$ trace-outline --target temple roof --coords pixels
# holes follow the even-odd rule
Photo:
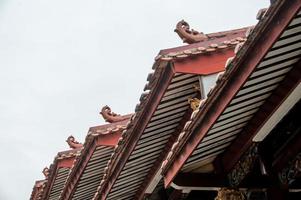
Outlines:
[[[257,133],[253,130],[261,126],[255,126],[255,121],[262,124],[265,120],[257,121],[267,114],[272,105],[277,105],[274,99],[283,95],[283,91],[291,92],[300,81],[300,77],[295,76],[294,74],[300,74],[298,66],[298,62],[300,58],[300,44],[299,37],[296,37],[300,31],[299,20],[300,22],[300,12],[294,16],[291,12],[287,21],[282,23],[281,30],[272,21],[281,3],[273,6],[267,11],[253,30],[245,44],[236,51],[236,56],[229,61],[226,65],[226,71],[218,77],[216,84],[209,93],[207,98],[202,101],[199,108],[193,112],[190,118],[186,123],[180,135],[173,145],[166,159],[162,165],[162,171],[166,178],[165,183],[166,187],[171,184],[176,173],[185,172],[210,172],[215,171],[213,162],[222,163],[225,171],[229,170],[230,163],[234,165],[241,153],[246,151],[252,142],[252,134]],[[272,35],[269,31],[277,32],[278,35]],[[222,153],[228,148],[228,152],[224,155]],[[231,98],[227,99],[229,94],[232,94]],[[261,48],[260,52],[253,51]],[[213,113],[211,108],[215,108]],[[247,67],[253,68],[248,70]],[[212,163],[211,167],[207,166]],[[212,116],[215,116],[214,121]],[[217,161],[218,158],[222,159]]]
[[[221,50],[223,49],[232,47],[241,42],[245,41],[246,37],[246,32],[248,35],[248,33],[253,27],[254,26],[249,26],[251,27],[248,27],[226,31],[212,33],[208,34],[209,38],[202,40],[202,41],[187,45],[171,48],[161,50],[156,58],[156,60],[166,60],[186,58],[186,57],[195,55],[208,53]]]
[[[58,152],[58,153],[50,167],[46,167],[43,169],[43,173],[45,177],[45,180],[37,181],[33,189],[32,195],[31,198],[32,200],[47,199],[54,199],[58,198],[61,191],[64,185],[64,183],[67,177],[73,161],[77,155],[78,155],[81,150],[81,148],[76,148],[78,149],[74,149]]]
[[[62,191],[60,199],[69,199],[76,198],[85,199],[92,198],[97,189],[99,185],[105,169],[107,163],[110,158],[113,151],[117,144],[120,139],[122,131],[124,130],[132,115],[133,114],[123,115],[119,115],[112,112],[108,106],[104,106],[100,114],[104,117],[105,120],[109,122],[109,124],[100,125],[89,128],[88,134],[83,145],[84,149],[80,154],[74,161],[73,166],[70,173],[67,178],[66,184]],[[92,179],[92,175],[93,176],[99,177],[95,179]]]
[[[177,188],[173,182],[177,175],[188,172],[208,173],[215,174],[220,169],[215,166],[222,165],[227,173],[231,170],[246,151],[250,148],[258,127],[268,120],[271,115],[300,82],[300,65],[296,65],[300,57],[300,23],[301,15],[298,11],[300,3],[290,4],[286,1],[279,1],[267,10],[263,8],[256,17],[260,20],[256,26],[221,32],[208,34],[201,33],[191,29],[187,22],[181,21],[177,27],[177,32],[184,42],[193,43],[188,45],[162,50],[158,54],[152,67],[153,71],[148,75],[146,84],[133,114],[125,115],[119,115],[111,111],[110,107],[104,106],[100,113],[108,124],[90,127],[87,135],[83,144],[76,142],[72,136],[67,141],[70,147],[75,149],[58,153],[49,170],[45,170],[46,179],[36,182],[32,194],[32,199],[106,199],[110,200],[123,199],[143,199],[147,194],[151,194],[157,187],[162,187],[163,179],[166,187],[172,186]],[[200,88],[200,80],[213,74],[216,75],[216,81],[206,95]],[[279,22],[276,27],[275,18]],[[62,161],[70,159],[67,163]]]
[[[239,43],[245,41],[245,34],[248,28],[222,32],[214,34],[208,34],[212,36],[200,42],[176,48],[160,51],[153,66],[154,72],[150,73],[147,78],[148,82],[145,87],[145,92],[141,94],[140,102],[136,107],[135,112],[122,136],[121,140],[108,163],[106,173],[104,175],[98,191],[111,191],[106,199],[127,198],[131,198],[144,193],[148,183],[144,181],[154,181],[151,179],[144,179],[153,173],[157,173],[160,168],[160,163],[164,156],[165,150],[173,140],[177,134],[177,130],[182,126],[182,122],[191,111],[190,107],[188,103],[188,99],[200,96],[199,91],[195,89],[195,85],[198,84],[198,76],[220,72],[224,70],[224,64],[228,58],[234,55],[234,47]],[[189,71],[182,65],[189,62],[187,60],[200,63],[199,65],[204,67],[198,71]],[[100,198],[100,194],[96,193],[94,199]],[[211,61],[212,67],[206,65]],[[122,151],[122,149],[127,149],[127,151]],[[123,184],[127,181],[127,185]]]

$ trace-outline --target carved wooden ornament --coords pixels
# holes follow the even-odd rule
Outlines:
[[[229,182],[232,187],[237,187],[242,181],[252,170],[255,164],[255,163],[259,156],[258,155],[258,145],[257,143],[253,143],[251,147],[244,154],[240,160],[234,167],[230,173],[228,175]]]
[[[287,185],[292,184],[296,179],[297,178],[301,176],[301,153],[299,153],[294,160],[291,161],[286,168],[282,169],[280,173],[279,174],[279,178],[282,184]]]

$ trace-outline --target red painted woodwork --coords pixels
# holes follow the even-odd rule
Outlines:
[[[166,173],[164,179],[165,187],[168,187],[175,177],[178,172],[200,142],[217,119],[233,98],[237,92],[272,46],[277,40],[280,35],[300,8],[301,2],[300,0],[296,0],[294,1],[287,1],[279,3],[280,7],[274,7],[271,13],[273,15],[264,27],[262,26],[261,30],[257,30],[257,32],[253,42],[248,47],[247,51],[241,56],[235,60],[234,64],[235,64],[230,73],[231,78],[218,85],[217,92],[208,98],[209,103],[207,105],[200,113],[198,125],[187,141],[179,152],[175,159]],[[275,26],[275,22],[277,22],[277,26]]]
[[[74,160],[75,156],[74,157],[66,158],[59,160],[57,166],[59,168],[71,168],[72,165]]]
[[[225,41],[229,41],[238,37],[245,37],[245,34],[249,27],[244,27],[246,28],[242,28],[228,31],[219,32],[215,33],[207,34],[210,38],[214,38],[215,39],[205,40],[205,41],[192,44],[188,45],[171,48],[167,49],[161,50],[159,54],[161,55],[165,55],[169,53],[176,52],[178,52],[188,50],[193,48],[204,47],[208,46],[213,43],[218,44],[220,44],[224,42]]]
[[[225,64],[228,58],[233,57],[234,53],[233,48],[229,48],[221,51],[217,51],[212,53],[204,54],[187,59],[177,60],[174,61],[174,67],[176,72],[181,73],[192,74],[207,75],[220,72],[225,70]]]
[[[117,132],[106,134],[101,135],[98,137],[97,138],[97,146],[101,145],[108,146],[115,146],[118,142],[118,141],[121,136],[121,131],[117,131]]]

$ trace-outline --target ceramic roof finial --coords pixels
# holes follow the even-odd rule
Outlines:
[[[177,23],[176,28],[174,31],[177,33],[184,43],[186,43],[190,44],[200,42],[206,39],[208,39],[208,36],[205,34],[201,32],[199,32],[193,29],[190,29],[190,27],[188,23],[186,21],[182,20],[181,21]]]

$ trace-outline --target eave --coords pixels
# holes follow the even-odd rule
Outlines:
[[[122,131],[124,130],[129,119],[132,115],[128,115],[125,120],[111,124],[107,124],[90,128],[87,136],[85,141],[83,150],[79,156],[76,159],[71,170],[71,172],[68,177],[62,193],[60,199],[64,200],[68,199],[79,198],[85,199],[93,197],[100,182],[102,178],[106,164],[110,158],[115,146],[116,146],[121,136]],[[92,181],[92,174],[95,178]]]
[[[75,158],[79,153],[81,149],[74,149],[66,151],[60,152],[59,152],[55,158],[53,163],[50,167],[49,172],[50,172],[48,176],[46,178],[45,186],[42,191],[43,195],[39,198],[42,199],[49,199],[58,198],[60,195],[69,172],[72,166],[73,162]]]
[[[94,199],[134,198],[141,199],[150,183],[153,180],[160,169],[160,164],[167,155],[168,150],[179,132],[178,128],[185,113],[190,112],[187,100],[190,97],[195,97],[198,93],[192,89],[193,84],[198,83],[198,76],[220,72],[224,70],[224,64],[228,58],[234,55],[233,50],[236,44],[243,41],[244,29],[229,42],[227,47],[225,44],[219,46],[213,45],[206,48],[199,45],[199,49],[195,48],[189,51],[179,52],[170,52],[165,55],[160,55],[156,57],[156,62],[154,65],[155,72],[150,74],[148,78],[149,83],[144,88],[148,91],[141,95],[140,102],[137,106],[135,115],[133,119],[122,136],[123,140],[120,147],[123,151],[114,152],[113,156],[108,165],[108,171]],[[169,131],[160,139],[160,143],[151,142],[146,138],[151,138],[156,136],[160,130],[163,131]],[[191,86],[189,90],[182,89],[184,81],[188,81]],[[163,103],[169,102],[172,98],[175,103],[173,107]],[[168,123],[163,123],[164,119],[166,120],[171,117]],[[179,113],[179,118],[174,115]],[[179,87],[180,91],[174,90]],[[183,92],[182,97],[179,92]],[[138,154],[141,159],[137,159]],[[139,165],[139,169],[134,168]],[[175,85],[181,83],[178,87]],[[128,183],[126,187],[124,183]],[[171,101],[169,104],[173,105]]]
[[[170,153],[170,158],[163,163],[163,174],[166,187],[170,186],[177,175],[191,156],[194,155],[196,161],[201,156],[194,153],[203,139],[212,128],[219,118],[227,108],[243,86],[259,64],[267,56],[273,56],[267,54],[286,28],[300,8],[300,1],[277,1],[269,10],[265,17],[255,28],[243,47],[238,53],[223,76],[221,82],[217,84],[204,104],[200,108],[199,112],[194,113],[193,119],[188,126],[188,130],[185,130]],[[223,158],[223,163],[231,161],[232,166],[246,149],[250,146],[250,142],[242,142],[239,147],[241,151],[235,151],[233,159],[233,152],[226,155],[228,156]],[[296,64],[292,77],[295,77],[294,81],[300,82],[300,67]],[[286,94],[284,94],[284,99],[295,88],[296,83],[289,86]],[[218,151],[214,158],[232,143],[230,142],[219,145],[224,148]],[[248,140],[253,137],[256,131],[249,135]],[[283,77],[290,70],[282,72]],[[296,59],[290,64],[292,65],[296,63],[298,59]],[[271,86],[270,91],[276,88]],[[233,136],[230,141],[235,140]],[[243,126],[243,119],[240,118]],[[275,85],[281,82],[277,83],[275,79]],[[238,139],[234,141],[239,143]],[[276,51],[272,52],[277,55]],[[277,27],[275,24],[277,21]]]

